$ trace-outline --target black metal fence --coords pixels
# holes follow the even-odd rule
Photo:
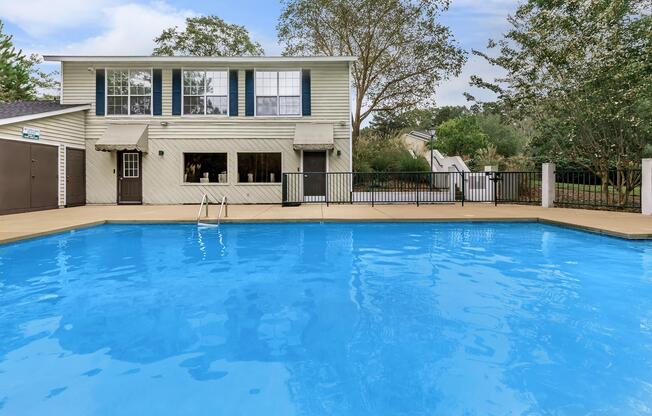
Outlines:
[[[557,169],[555,173],[555,205],[562,207],[573,207],[594,209],[619,210],[641,212],[641,185],[642,169],[615,169],[599,174],[586,170],[574,169]]]
[[[282,205],[296,205],[304,203],[349,204],[359,203],[368,204],[397,204],[401,203],[422,204],[466,202],[478,202],[536,204],[541,203],[541,172],[483,172],[479,173],[465,172],[315,172],[299,173],[294,172],[282,174]]]
[[[521,171],[519,172],[494,172],[494,178],[496,203],[531,204],[534,205],[540,205],[542,201],[542,171]]]

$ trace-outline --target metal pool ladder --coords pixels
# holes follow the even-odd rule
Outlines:
[[[223,209],[224,211],[225,217],[228,217],[228,208],[227,197],[223,196],[220,206],[220,210],[218,214],[217,220],[217,224],[219,227],[222,215]]]
[[[206,204],[205,213],[205,217],[208,218],[208,211],[209,199],[207,193],[203,194],[199,209],[197,215],[196,221],[198,225],[202,225],[211,226],[214,224],[201,223],[201,215],[202,209]],[[220,208],[217,219],[217,226],[219,226],[223,211],[226,217],[228,217],[228,208],[227,197],[223,196],[220,206]]]
[[[201,212],[204,205],[206,203],[206,207],[205,216],[208,217],[208,205],[209,203],[208,196],[205,192],[205,194],[203,194],[198,213],[197,214],[196,221],[198,226],[200,224]]]

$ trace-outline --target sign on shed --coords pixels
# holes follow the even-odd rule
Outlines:
[[[38,140],[40,137],[40,129],[36,128],[27,127],[23,127],[22,130],[22,137],[28,139]]]

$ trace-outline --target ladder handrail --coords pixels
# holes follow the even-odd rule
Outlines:
[[[225,196],[223,196],[220,206],[220,210],[218,214],[217,221],[218,226],[219,226],[221,217],[222,216],[222,212],[225,206],[226,206],[225,215],[225,217],[228,217],[228,210],[227,197]]]
[[[199,225],[201,215],[201,211],[204,204],[206,201],[206,217],[208,217],[208,196],[205,192],[205,194],[203,194],[202,198],[198,212],[196,220]]]

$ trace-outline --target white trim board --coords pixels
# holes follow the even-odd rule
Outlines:
[[[0,120],[0,125],[5,125],[12,124],[43,118],[66,114],[80,111],[91,110],[91,104],[83,104],[81,105],[64,109],[46,112],[32,114],[1,119]]]
[[[44,61],[59,62],[165,62],[179,63],[188,62],[235,63],[265,63],[274,62],[278,63],[291,62],[348,62],[357,61],[358,58],[353,56],[302,56],[291,57],[279,56],[267,56],[247,57],[243,56],[225,57],[206,57],[184,56],[104,56],[100,55],[96,56],[88,55],[43,55]]]

